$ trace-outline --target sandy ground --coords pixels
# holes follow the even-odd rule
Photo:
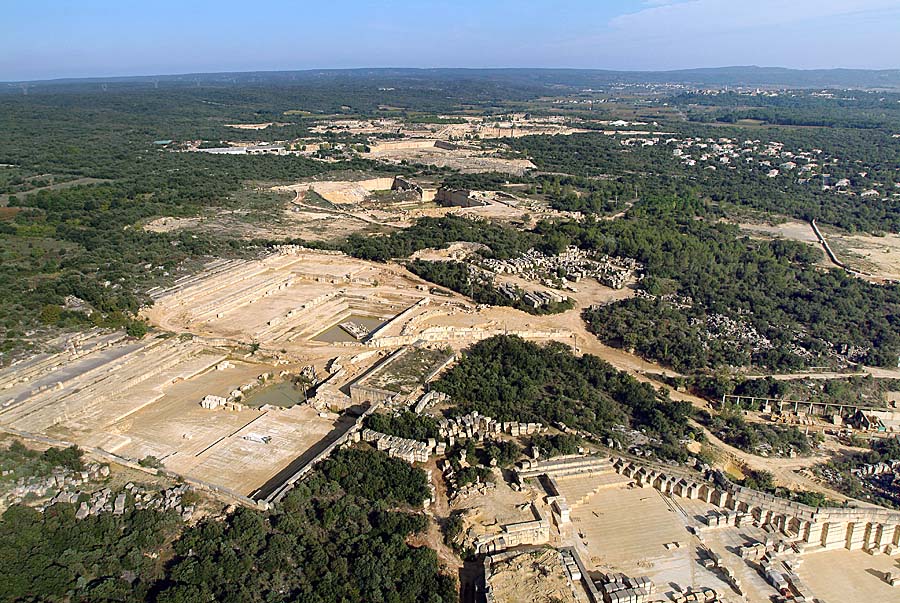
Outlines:
[[[312,241],[323,241],[340,240],[351,234],[373,231],[372,224],[363,219],[318,208],[309,208],[287,204],[279,211],[268,215],[265,220],[253,221],[248,219],[252,213],[248,211],[220,211],[213,217],[183,218],[160,218],[146,225],[145,229],[155,232],[169,232],[187,229],[213,234],[225,234],[246,239],[275,239],[296,238]]]
[[[900,235],[894,234],[888,234],[882,237],[856,234],[834,234],[826,231],[825,235],[830,245],[839,259],[850,267],[881,279],[900,280]]]
[[[160,217],[149,222],[143,227],[146,231],[158,233],[164,233],[176,231],[188,228],[194,228],[201,224],[202,220],[200,217],[178,218],[180,217]]]
[[[478,217],[504,221],[521,221],[526,216],[535,212],[526,207],[513,207],[498,203],[493,203],[485,206],[479,206],[468,208],[455,208],[453,213],[468,217]]]
[[[619,484],[603,488],[572,507],[571,538],[587,566],[601,572],[620,571],[630,576],[648,576],[656,585],[659,591],[654,600],[668,600],[665,593],[691,586],[695,588],[709,587],[723,593],[730,589],[725,584],[695,562],[696,553],[691,535],[685,527],[694,521],[668,498],[655,489],[634,487]],[[559,483],[564,488],[565,479]]]
[[[900,564],[897,559],[883,555],[871,556],[861,551],[840,550],[818,552],[805,555],[799,568],[798,573],[816,595],[827,601],[862,603],[896,603],[900,598],[900,587],[891,587],[882,578],[885,572],[900,573]]]
[[[536,168],[532,161],[521,159],[508,159],[486,156],[479,151],[457,150],[447,150],[434,147],[430,148],[399,148],[383,149],[364,155],[364,157],[395,163],[405,162],[431,165],[456,169],[464,173],[493,172],[507,173],[521,176],[527,170]]]
[[[883,236],[876,236],[860,234],[851,234],[836,228],[819,225],[820,229],[838,258],[849,267],[858,271],[869,274],[878,279],[900,280],[900,235],[890,233]],[[809,223],[790,220],[776,225],[741,223],[740,228],[749,234],[753,235],[788,239],[808,243],[822,249]],[[832,265],[823,258],[823,265]]]
[[[228,355],[199,341],[149,338],[139,343],[127,342],[94,351],[75,362],[52,367],[49,373],[24,387],[49,381],[61,384],[35,396],[14,396],[17,390],[11,387],[12,397],[0,422],[26,431],[41,433],[89,448],[97,448],[136,460],[151,456],[158,458],[169,470],[249,495],[328,435],[336,427],[337,415],[322,415],[307,405],[265,411],[253,408],[236,411],[203,409],[199,403],[205,395],[227,396],[233,390],[247,383],[256,383],[260,373],[278,373],[279,367],[271,363],[232,360],[233,367],[221,371],[213,368]],[[155,360],[165,364],[157,370],[147,370]]]
[[[337,425],[337,415],[323,418],[310,406],[296,406],[289,409],[265,411],[253,418],[254,411],[242,411],[239,415],[246,415],[245,422],[237,429],[218,440],[212,446],[194,454],[181,454],[166,460],[166,466],[172,470],[225,486],[242,494],[249,495],[332,431]],[[260,442],[259,437],[272,438],[268,443]]]
[[[131,458],[142,458],[150,454],[160,459],[168,469],[245,494],[251,493],[330,432],[335,424],[336,416],[322,418],[310,407],[295,407],[285,410],[262,411],[250,408],[240,411],[211,410],[202,408],[198,401],[206,394],[226,396],[230,390],[253,379],[262,372],[273,367],[237,363],[236,368],[223,371],[212,371],[190,380],[181,382],[169,389],[165,397],[97,433],[81,436],[104,449]],[[271,437],[270,443],[261,443],[256,436]]]
[[[788,239],[812,244],[818,246],[819,244],[814,232],[809,223],[789,220],[776,225],[770,224],[746,223],[740,223],[739,227],[743,230],[749,233],[763,235],[770,237]]]
[[[574,595],[571,584],[558,552],[552,549],[525,553],[493,564],[491,577],[489,583],[496,603],[576,603],[580,600]]]
[[[590,569],[600,572],[619,571],[632,576],[647,575],[656,584],[657,592],[650,600],[667,602],[672,592],[684,592],[687,587],[716,589],[722,601],[745,601],[751,603],[768,603],[776,593],[753,566],[741,559],[738,553],[740,546],[763,541],[769,536],[763,529],[751,525],[706,528],[702,517],[714,507],[706,502],[666,496],[654,489],[626,485],[630,481],[617,475],[605,476],[558,478],[557,483],[570,504],[572,523],[562,525],[561,543],[574,545]],[[896,592],[878,579],[884,571],[897,570],[897,560],[841,550],[803,555],[800,574],[813,590],[813,594],[827,601],[895,601]],[[723,564],[735,572],[745,593],[741,597],[724,580],[724,574],[714,569],[707,569],[698,561],[706,555],[704,548],[719,554]],[[831,571],[832,567],[842,567],[841,573]],[[860,598],[859,594],[870,594],[873,598]]]
[[[764,458],[742,451],[727,444],[706,429],[695,423],[695,426],[702,428],[708,441],[720,451],[724,453],[719,460],[719,465],[726,469],[730,461],[757,471],[767,471],[773,474],[775,482],[778,486],[785,487],[796,490],[806,490],[820,493],[837,502],[851,501],[858,507],[871,506],[871,504],[848,497],[830,488],[812,477],[808,470],[812,466],[828,459],[819,456],[799,457],[794,459],[782,458]]]
[[[216,235],[236,236],[246,239],[300,239],[314,241],[342,240],[351,234],[381,231],[388,227],[402,227],[410,224],[403,221],[403,213],[378,211],[377,207],[371,210],[347,211],[331,207],[323,207],[302,203],[302,192],[309,188],[310,182],[287,186],[276,186],[269,190],[277,192],[289,192],[295,195],[294,200],[286,196],[284,201],[271,207],[272,200],[261,199],[267,204],[263,208],[251,206],[260,201],[254,197],[252,192],[246,192],[248,207],[229,209],[219,208],[216,212],[192,217],[160,217],[147,223],[142,227],[147,231],[161,233],[189,230]],[[353,203],[355,199],[364,197],[367,190],[352,182],[334,182],[317,183],[324,191],[333,190],[338,200],[348,197],[347,203]]]
[[[518,492],[512,490],[506,482],[497,476],[495,480],[496,486],[493,490],[488,490],[486,494],[474,494],[456,501],[452,508],[454,511],[463,510],[470,511],[471,515],[467,515],[467,521],[471,520],[477,524],[478,533],[489,534],[499,533],[503,524],[515,523],[534,520],[534,515],[528,504],[538,499],[538,492],[529,486]]]
[[[274,125],[273,122],[265,122],[267,123],[247,124],[223,124],[227,127],[242,130],[262,130]]]

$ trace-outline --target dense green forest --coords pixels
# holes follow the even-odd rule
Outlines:
[[[537,435],[532,437],[531,442],[533,447],[538,447],[542,455],[550,457],[560,455],[566,455],[577,454],[582,444],[582,439],[578,436],[570,434],[554,434],[552,435]]]
[[[647,276],[640,285],[650,298],[639,297],[586,310],[585,319],[599,337],[615,345],[634,349],[639,353],[688,372],[709,367],[750,364],[787,370],[810,364],[829,364],[840,354],[854,361],[877,365],[894,365],[900,355],[900,285],[874,285],[836,270],[821,270],[815,266],[821,252],[799,242],[753,240],[741,235],[737,227],[717,221],[715,212],[701,201],[669,198],[638,203],[620,220],[557,224],[550,228],[573,243],[608,254],[635,258],[645,264]]]
[[[528,155],[541,170],[569,175],[592,181],[588,196],[562,195],[555,191],[552,179],[545,179],[553,206],[565,210],[608,212],[617,200],[694,193],[718,202],[806,220],[814,219],[853,231],[900,231],[900,199],[885,194],[863,199],[821,190],[819,180],[801,183],[795,178],[767,178],[768,167],[754,163],[730,169],[704,169],[684,165],[668,144],[622,146],[617,137],[585,133],[568,136],[528,136],[505,141],[513,148]],[[862,165],[869,181],[883,183],[887,191],[894,191],[893,183],[900,181],[896,166],[900,163],[900,142],[887,130],[760,128],[753,130],[681,123],[670,124],[674,138],[696,137],[717,140],[725,136],[738,142],[750,138],[761,143],[779,142],[789,149],[820,149],[830,157],[841,158],[837,164],[827,166],[831,183],[846,177],[851,183],[859,181]],[[577,181],[570,180],[561,184],[576,185]]]
[[[375,431],[404,438],[424,441],[430,438],[439,438],[439,430],[437,422],[434,418],[425,415],[419,415],[411,411],[404,411],[398,414],[376,413],[366,418],[365,423],[366,427]]]
[[[491,249],[485,254],[489,257],[505,259],[519,255],[535,245],[538,239],[530,233],[487,221],[478,221],[455,216],[446,216],[441,218],[421,218],[412,227],[397,231],[387,236],[374,236],[352,235],[340,246],[341,250],[350,255],[364,259],[379,261],[407,257],[421,249],[446,247],[450,242],[465,241],[484,244]]]
[[[446,603],[457,600],[455,579],[440,572],[436,555],[431,549],[408,546],[405,538],[426,528],[426,516],[391,510],[392,505],[419,505],[429,493],[424,472],[376,451],[346,450],[337,454],[310,478],[297,486],[275,510],[269,513],[242,508],[226,518],[210,517],[189,528],[174,511],[131,510],[121,516],[106,513],[77,520],[73,504],[58,503],[43,513],[21,505],[12,505],[0,518],[0,601],[92,602],[156,601],[160,603],[314,601],[321,603],[355,601]]]
[[[731,124],[742,119],[757,120],[777,125],[874,129],[879,128],[896,128],[900,123],[900,95],[894,93],[858,91],[839,91],[812,94],[799,91],[783,92],[779,94],[757,94],[751,95],[732,92],[725,92],[713,95],[692,93],[687,93],[668,98],[668,102],[688,109],[688,117],[693,121],[714,120]],[[699,107],[714,108],[711,112],[697,111]]]
[[[613,428],[618,425],[627,425],[643,431],[655,440],[653,446],[662,457],[684,458],[684,451],[677,441],[693,433],[687,422],[692,409],[689,403],[672,401],[649,385],[641,382],[592,355],[576,356],[568,346],[554,342],[541,346],[514,336],[496,336],[475,344],[466,351],[461,360],[432,385],[434,389],[447,393],[455,402],[454,413],[463,414],[475,411],[502,421],[540,422],[546,425],[564,424],[600,436],[619,437]]]

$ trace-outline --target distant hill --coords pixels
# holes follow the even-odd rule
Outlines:
[[[669,71],[626,71],[571,69],[423,69],[389,68],[220,73],[48,80],[28,82],[7,82],[0,87],[0,93],[20,93],[24,83],[31,90],[95,88],[103,84],[120,89],[125,88],[211,86],[215,87],[280,85],[284,86],[344,83],[351,84],[369,83],[383,85],[425,85],[443,82],[477,81],[482,84],[491,83],[520,89],[555,88],[576,89],[607,86],[617,83],[647,84],[658,83],[672,83],[703,86],[731,86],[805,88],[848,88],[900,90],[900,69],[885,70],[835,69],[801,70],[773,67],[738,66],[732,67],[689,69]]]
[[[773,86],[803,88],[833,87],[848,88],[900,88],[900,69],[883,70],[837,69],[802,70],[773,67],[742,66],[744,67],[730,67],[680,70],[676,71],[636,73],[638,77],[642,75],[653,81],[672,81],[711,85]]]

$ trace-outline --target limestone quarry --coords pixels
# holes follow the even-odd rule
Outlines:
[[[216,260],[199,273],[184,277],[169,287],[150,291],[155,301],[143,314],[158,330],[139,341],[99,330],[63,338],[60,351],[15,363],[0,373],[0,426],[12,432],[44,435],[133,460],[154,457],[168,470],[245,497],[265,498],[287,477],[360,425],[354,418],[371,399],[359,392],[383,391],[383,399],[420,396],[425,377],[450,358],[446,352],[499,333],[514,333],[533,339],[571,339],[566,328],[535,323],[525,314],[504,309],[480,308],[458,295],[432,297],[429,285],[397,265],[366,262],[337,253],[286,245],[259,260]],[[258,402],[276,391],[286,403],[276,404]],[[415,361],[396,361],[397,352]],[[413,366],[407,385],[398,385]],[[383,369],[388,360],[401,369]],[[304,387],[290,386],[302,377]]]

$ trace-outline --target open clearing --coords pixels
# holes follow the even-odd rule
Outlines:
[[[829,601],[837,601],[875,603],[896,603],[900,594],[897,587],[890,586],[882,578],[885,572],[897,573],[900,569],[897,559],[883,555],[871,556],[859,551],[851,551],[840,549],[807,554],[803,557],[803,561],[798,570],[798,574],[810,587],[814,593],[823,593],[823,597]]]
[[[231,204],[239,206],[235,209],[215,208],[202,215],[186,217],[167,216],[155,219],[142,226],[147,231],[159,233],[175,232],[185,230],[226,237],[237,237],[248,240],[255,239],[276,239],[298,238],[311,241],[325,241],[340,240],[351,234],[376,232],[384,230],[374,221],[321,207],[304,206],[293,203],[288,195],[246,190],[239,199]]]
[[[628,575],[646,575],[657,584],[664,585],[673,582],[680,585],[715,586],[708,579],[698,583],[695,578],[692,558],[694,554],[684,522],[685,518],[678,516],[673,505],[656,490],[649,488],[636,488],[619,483],[600,488],[598,492],[583,495],[571,503],[572,531],[577,548],[584,552],[583,559],[601,571],[621,571]],[[568,498],[566,478],[558,482]],[[678,542],[679,548],[667,548],[666,544]]]
[[[828,232],[824,234],[840,260],[852,268],[881,279],[900,280],[900,235],[894,234],[887,234],[883,236],[878,236],[855,234],[834,234]]]
[[[758,234],[773,238],[781,238],[808,243],[818,246],[819,242],[809,223],[790,220],[776,224],[750,223],[740,223],[739,227],[743,230],[749,233]]]
[[[536,167],[529,159],[508,159],[492,156],[479,148],[456,148],[453,144],[443,148],[438,141],[432,140],[414,139],[406,141],[395,141],[373,146],[371,152],[364,155],[368,158],[398,164],[404,161],[411,163],[456,169],[464,173],[495,172],[523,175],[528,170]]]
[[[848,233],[836,228],[818,225],[839,260],[852,269],[869,275],[880,280],[900,280],[900,234],[887,234],[880,236]],[[822,248],[810,224],[792,220],[776,224],[740,223],[740,228],[752,236],[764,236],[768,238],[781,238],[798,241],[813,245],[818,249]],[[821,264],[829,266],[834,266],[824,256]]]

